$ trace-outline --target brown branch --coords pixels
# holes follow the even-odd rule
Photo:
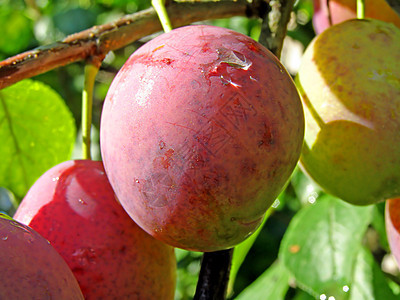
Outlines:
[[[59,42],[19,54],[0,62],[0,89],[19,81],[77,61],[98,57],[102,58],[110,51],[121,48],[141,38],[162,30],[161,25],[153,7],[134,14],[128,15],[114,22],[94,27],[71,35]],[[245,0],[235,1],[201,2],[190,2],[172,3],[166,8],[174,27],[178,27],[190,24],[194,22],[222,18],[229,18],[235,16],[258,16],[262,0],[254,0],[252,4]]]
[[[295,0],[276,0],[275,5],[278,5],[278,9],[274,9],[268,10],[267,14],[263,17],[263,21],[261,33],[259,38],[259,42],[265,46],[279,58],[282,50],[283,42],[287,32],[287,25],[290,19],[294,4]],[[270,24],[274,22],[273,18],[277,18],[275,24]],[[274,5],[271,0],[270,2],[272,7]]]

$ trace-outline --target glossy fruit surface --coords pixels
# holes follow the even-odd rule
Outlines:
[[[0,299],[58,299],[62,300],[79,299],[84,299],[76,279],[67,264],[46,239],[30,228],[0,213]]]
[[[351,20],[331,27],[315,38],[306,50],[297,78],[298,86],[302,93],[305,110],[306,122],[305,142],[300,160],[303,168],[320,186],[330,193],[350,203],[361,205],[370,204],[400,195],[400,29],[391,24],[376,20]]]
[[[77,278],[86,299],[174,299],[176,273],[176,263],[173,248],[155,239],[146,233],[135,224],[116,200],[112,189],[105,174],[102,163],[98,161],[83,160],[64,162],[50,169],[36,181],[23,200],[14,217],[21,222],[30,226],[46,237],[64,258]]]
[[[357,0],[314,0],[314,5],[313,24],[317,35],[332,25],[337,24],[350,19],[355,19],[357,15],[356,10],[356,4]],[[400,27],[400,16],[387,4],[386,0],[365,0],[365,17],[370,18],[377,19],[388,22]]]
[[[291,174],[297,162],[303,140],[304,118],[300,100],[293,81],[279,61],[265,48],[247,36],[224,28],[200,25],[177,28],[152,40],[133,53],[115,78],[105,100],[101,123],[101,149],[106,171],[120,202],[135,221],[150,234],[176,247],[200,251],[213,251],[231,247],[244,240],[258,227],[264,214],[281,190]]]
[[[391,252],[395,258],[399,267],[400,267],[400,198],[390,199],[386,201],[385,214],[385,220],[386,232]]]

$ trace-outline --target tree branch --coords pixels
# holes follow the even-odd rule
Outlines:
[[[124,17],[114,22],[101,25],[70,35],[61,41],[26,52],[17,55],[0,62],[0,89],[8,86],[23,79],[31,77],[74,62],[98,56],[103,57],[110,51],[121,48],[141,38],[162,30],[157,14],[153,8],[145,10]],[[263,0],[254,0],[251,4],[246,0],[238,0],[236,1],[201,2],[190,2],[172,3],[166,8],[174,27],[184,26],[198,21],[222,18],[229,18],[235,16],[258,16]]]
[[[282,50],[283,42],[287,32],[287,25],[290,19],[294,4],[295,0],[273,0],[269,2],[271,8],[263,18],[262,30],[259,38],[259,42],[265,46],[279,58]]]

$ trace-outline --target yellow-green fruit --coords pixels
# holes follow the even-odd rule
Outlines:
[[[348,202],[358,205],[367,205],[390,198],[400,196],[400,29],[391,24],[376,20],[351,20],[331,27],[315,38],[307,48],[296,80],[303,99],[306,121],[305,140],[300,161],[303,169],[326,191]]]

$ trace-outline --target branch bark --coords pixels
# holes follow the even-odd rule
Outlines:
[[[269,2],[271,6],[271,10],[268,10],[267,14],[263,18],[262,28],[261,33],[259,38],[259,42],[265,46],[279,58],[282,50],[284,38],[287,32],[287,25],[290,19],[294,4],[295,0],[274,0]]]
[[[98,26],[70,35],[61,41],[26,52],[17,55],[0,62],[0,89],[4,88],[23,79],[32,77],[59,67],[82,60],[97,58],[101,59],[110,51],[121,48],[141,38],[162,30],[157,14],[152,7],[134,14],[126,16],[114,22]],[[194,22],[222,18],[229,18],[235,16],[259,16],[259,12],[266,3],[262,0],[255,0],[250,3],[246,0],[239,0],[235,1],[201,2],[183,2],[179,3],[173,2],[166,8],[174,28],[190,24]]]

